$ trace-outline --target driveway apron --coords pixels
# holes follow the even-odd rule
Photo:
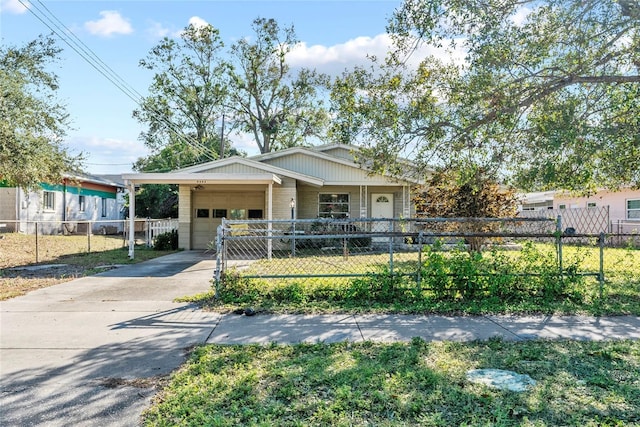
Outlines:
[[[150,403],[154,393],[153,380],[169,373],[182,363],[189,347],[205,342],[220,320],[220,314],[205,312],[190,304],[173,302],[175,298],[208,291],[215,263],[210,255],[197,251],[184,251],[138,264],[121,267],[93,276],[82,278],[40,290],[0,303],[0,426],[44,425],[49,426],[109,426],[137,425],[142,412]]]

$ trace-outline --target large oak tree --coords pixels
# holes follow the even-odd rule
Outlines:
[[[57,76],[49,69],[50,65],[56,62],[61,51],[51,36],[42,36],[20,47],[0,45],[0,179],[5,185],[18,186],[26,189],[38,187],[43,182],[58,183],[62,180],[63,174],[77,172],[81,166],[82,155],[72,155],[63,143],[69,124],[68,115],[65,108],[56,98],[58,83]]]
[[[141,134],[141,138],[152,151],[152,157],[163,157],[165,164],[159,170],[178,168],[188,166],[196,162],[214,160],[220,157],[218,121],[222,115],[222,107],[226,94],[225,75],[229,67],[223,59],[223,44],[218,30],[209,25],[203,26],[196,26],[189,24],[177,38],[166,37],[149,52],[148,56],[140,61],[140,66],[155,73],[149,91],[149,95],[142,100],[139,108],[134,111],[133,116],[141,123],[147,125],[147,130]],[[158,159],[150,162],[138,161],[138,168],[145,171],[156,170]]]
[[[253,23],[254,34],[252,38],[242,39],[235,43],[230,52],[232,67],[231,78],[229,84],[229,98],[228,105],[240,130],[252,135],[261,153],[303,144],[310,138],[322,136],[328,117],[318,90],[326,84],[326,77],[312,70],[304,69],[294,72],[287,62],[287,56],[298,42],[293,26],[281,27],[274,19],[256,18]]]
[[[561,188],[586,191],[599,187],[616,188],[623,185],[640,186],[640,8],[638,0],[445,0],[406,0],[391,20],[388,29],[396,41],[394,49],[384,63],[376,61],[370,69],[361,68],[345,75],[335,83],[332,98],[336,119],[333,133],[346,141],[358,137],[365,141],[369,162],[379,168],[389,168],[397,154],[407,155],[422,163],[446,169],[462,163],[475,165],[498,173],[525,189]],[[432,56],[418,57],[425,45],[466,53],[464,60],[449,60]]]

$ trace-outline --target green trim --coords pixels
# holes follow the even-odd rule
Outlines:
[[[76,194],[86,196],[91,196],[104,198],[109,199],[116,199],[116,193],[98,190],[88,189],[80,187],[71,186],[67,186],[65,191],[69,194]],[[43,183],[42,186],[43,190],[47,191],[51,191],[64,192],[64,185],[58,184],[52,185]]]

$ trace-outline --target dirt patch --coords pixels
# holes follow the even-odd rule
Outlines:
[[[6,278],[22,278],[27,279],[31,278],[50,279],[70,279],[84,276],[87,268],[84,266],[65,264],[58,264],[54,266],[41,265],[36,268],[10,268],[4,270],[3,275]]]
[[[23,269],[13,269],[11,268],[0,270],[0,300],[4,300],[25,294],[31,291],[47,287],[68,281],[88,274],[89,270],[86,266],[74,265],[70,264],[53,268]]]
[[[126,386],[138,388],[159,388],[166,384],[168,380],[168,376],[153,376],[155,377],[141,378],[129,379],[114,377],[100,379],[100,385],[106,388],[112,389]]]

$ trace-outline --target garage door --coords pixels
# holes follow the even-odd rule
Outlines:
[[[223,218],[232,219],[259,219],[264,218],[265,194],[259,190],[250,192],[193,192],[192,233],[192,249],[207,249],[215,240],[217,229]]]

